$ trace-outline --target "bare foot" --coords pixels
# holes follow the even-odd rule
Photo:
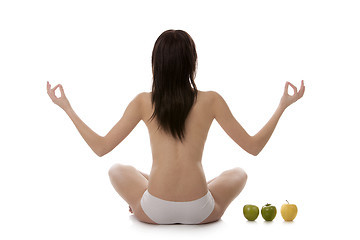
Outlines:
[[[129,205],[129,212],[132,213],[133,213],[133,211],[131,207]]]

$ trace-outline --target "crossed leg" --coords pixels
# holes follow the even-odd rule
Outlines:
[[[110,180],[113,186],[117,192],[129,205],[130,210],[134,213],[135,216],[139,221],[149,223],[156,224],[143,212],[140,202],[142,196],[148,187],[148,181],[146,173],[144,175],[136,169],[134,167],[120,164],[114,164],[109,170],[109,174]]]
[[[213,211],[208,218],[201,223],[208,223],[212,222],[217,221],[221,218],[227,208],[230,204],[240,193],[243,189],[246,183],[247,179],[247,174],[243,169],[239,168],[235,168],[226,171],[222,173],[217,177],[208,182],[208,187],[215,201],[215,206]]]
[[[143,222],[155,224],[143,211],[140,202],[143,194],[146,190],[148,186],[148,175],[143,173],[142,173],[133,167],[120,164],[114,164],[109,170],[109,175],[111,183],[120,196],[129,204],[130,209],[138,220]],[[228,170],[219,175],[219,176],[208,182],[208,187],[215,201],[215,207],[213,211],[202,223],[207,223],[216,221],[220,219],[229,205],[240,193],[244,187],[247,179],[247,174],[240,168],[233,168],[235,169]]]

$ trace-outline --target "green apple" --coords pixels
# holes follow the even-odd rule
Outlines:
[[[261,214],[264,219],[264,220],[268,221],[272,221],[275,217],[277,212],[276,207],[271,205],[272,204],[266,204],[266,205],[262,207],[261,212]]]
[[[243,213],[246,219],[250,221],[255,221],[259,214],[259,209],[258,207],[254,205],[248,205],[250,204],[243,206]]]

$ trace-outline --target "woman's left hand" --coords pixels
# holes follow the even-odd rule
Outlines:
[[[303,97],[305,91],[304,80],[302,80],[301,83],[301,87],[299,91],[297,89],[294,85],[289,82],[286,82],[283,96],[282,97],[279,105],[285,109],[292,104],[298,100]],[[289,95],[288,92],[288,88],[290,85],[293,89],[294,93],[293,95]]]
[[[55,104],[62,108],[65,111],[70,108],[71,108],[71,106],[64,92],[63,88],[61,84],[56,85],[55,87],[51,89],[51,86],[48,81],[47,84],[47,92],[49,96],[54,103]],[[55,94],[55,90],[59,87],[60,87],[61,97],[58,98]]]

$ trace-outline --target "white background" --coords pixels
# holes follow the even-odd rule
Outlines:
[[[359,71],[360,57],[359,37],[360,9],[357,1],[98,1],[30,1],[2,0],[0,4],[0,102],[1,106],[0,199],[0,239],[122,239],[130,236],[147,239],[157,238],[162,239],[229,238],[275,239],[356,236],[358,224],[359,142]],[[301,79],[305,80],[306,90],[304,97],[286,110],[268,144],[257,157],[249,155],[235,144],[214,120],[203,154],[203,164],[207,178],[211,179],[227,169],[240,166],[248,173],[248,181],[244,190],[228,209],[220,222],[201,226],[153,226],[137,222],[128,212],[128,207],[111,186],[107,173],[110,166],[116,163],[130,164],[142,171],[149,172],[151,167],[151,149],[145,125],[142,121],[125,140],[109,154],[101,158],[97,157],[87,145],[65,113],[51,101],[46,92],[46,80],[54,86],[61,83],[74,110],[87,125],[100,135],[105,135],[121,117],[128,103],[140,92],[151,90],[151,52],[157,37],[166,29],[183,29],[192,36],[197,46],[199,64],[196,84],[201,91],[215,90],[224,97],[236,118],[250,134],[256,134],[271,116],[280,100],[285,82],[290,81],[299,87]],[[247,222],[242,213],[244,204],[254,204],[260,207],[269,202],[277,207],[279,213],[272,223],[266,224],[260,216],[255,223]],[[295,203],[300,211],[293,224],[284,223],[279,211],[285,200]]]

